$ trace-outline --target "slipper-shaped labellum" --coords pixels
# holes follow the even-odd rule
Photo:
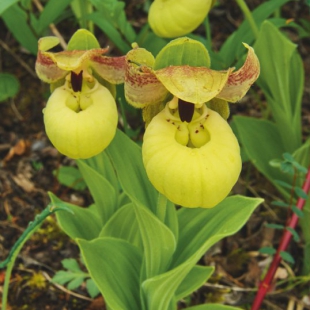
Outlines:
[[[151,27],[155,34],[161,37],[170,38],[186,35],[196,29],[203,21],[211,8],[213,1],[211,0],[155,0],[152,4],[149,11],[148,20]]]
[[[57,148],[60,153],[72,158],[88,158],[96,155],[106,148],[114,137],[116,130],[118,118],[117,110],[115,101],[109,90],[95,81],[95,85],[90,89],[86,84],[80,92],[74,92],[67,83],[63,86],[58,88],[54,91],[49,99],[46,107],[43,111],[46,132],[53,145]]]
[[[142,149],[144,164],[149,178],[155,188],[173,202],[186,207],[199,207],[212,208],[227,196],[238,179],[241,169],[241,160],[238,142],[228,123],[216,112],[209,109],[204,105],[195,112],[191,122],[182,122],[178,116],[172,113],[168,103],[165,109],[153,118],[146,130]]]

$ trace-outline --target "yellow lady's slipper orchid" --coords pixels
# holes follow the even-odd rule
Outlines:
[[[107,52],[107,49],[102,49],[94,36],[88,31],[81,29],[74,34],[68,45],[68,50],[56,53],[47,51],[59,43],[58,39],[54,37],[46,37],[39,40],[39,50],[36,65],[36,71],[40,79],[50,84],[53,92],[44,111],[44,121],[47,134],[54,146],[63,154],[73,158],[88,158],[96,155],[105,149],[114,137],[116,131],[118,115],[115,100],[109,90],[114,90],[110,83],[116,84],[124,82],[125,70],[125,57],[108,57],[101,55]]]
[[[142,148],[144,164],[149,178],[155,188],[173,202],[186,207],[198,207],[209,208],[215,206],[227,196],[238,179],[241,169],[241,160],[238,142],[229,125],[218,113],[209,109],[204,105],[195,111],[193,119],[189,122],[181,121],[176,110],[170,108],[168,103],[164,110],[154,117],[146,130]]]
[[[214,1],[212,0],[190,0],[192,1],[184,0],[155,0],[151,5],[149,12],[148,19],[150,25],[155,34],[161,37],[170,38],[186,35],[196,29],[203,21],[211,8]]]
[[[118,119],[118,115],[115,101],[108,89],[101,85],[94,79],[91,84],[85,82],[80,92],[74,92],[69,82],[66,82],[64,86],[59,87],[54,91],[49,99],[46,107],[43,111],[46,132],[53,145],[57,148],[59,152],[69,157],[77,159],[80,158],[88,158],[96,155],[106,148],[110,143],[115,135]]]
[[[208,58],[208,53],[202,50],[203,46],[195,43],[194,53],[191,49],[192,40],[185,38],[180,38],[169,43],[157,56],[152,67],[143,64],[138,66],[139,60],[130,61],[135,57],[135,53],[143,54],[140,49],[134,50],[126,58],[127,64],[125,82],[125,94],[128,101],[135,106],[142,107],[146,113],[152,113],[144,118],[148,121],[145,133],[142,149],[143,160],[148,177],[156,189],[173,202],[185,207],[197,207],[210,208],[216,205],[227,196],[238,179],[241,169],[241,159],[239,146],[236,138],[226,120],[229,113],[227,101],[235,102],[241,99],[259,76],[259,62],[252,47],[244,44],[248,51],[248,55],[242,67],[235,72],[233,67],[223,71],[216,71],[208,68],[209,60],[201,61],[201,55]],[[152,93],[143,96],[143,89],[152,89]],[[156,104],[152,97],[153,92],[158,100]],[[170,99],[164,109],[158,107],[163,107],[170,95]],[[197,66],[196,60],[204,65]],[[183,54],[177,55],[183,51],[188,51]],[[167,58],[172,65],[167,64]],[[196,57],[190,57],[193,53]]]

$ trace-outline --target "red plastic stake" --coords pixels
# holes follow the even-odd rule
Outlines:
[[[290,241],[292,237],[291,232],[287,229],[285,229],[282,236],[281,241],[278,248],[276,253],[265,277],[259,286],[257,293],[253,302],[251,310],[259,310],[265,296],[269,290],[276,271],[280,263],[281,259],[280,253],[286,250]],[[308,195],[310,188],[310,168],[309,166],[305,181],[302,188]],[[288,227],[295,229],[298,222],[298,217],[294,212],[287,226]],[[298,209],[302,210],[306,201],[305,199],[299,197],[296,205]]]

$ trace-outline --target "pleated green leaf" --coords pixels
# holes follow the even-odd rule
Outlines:
[[[176,247],[176,242],[173,234],[168,227],[163,224],[155,215],[146,208],[141,207],[135,205],[134,208],[141,235],[143,241],[144,251],[144,265],[145,267],[144,274],[142,274],[142,279],[154,277],[155,276],[166,271],[171,260]]]
[[[211,209],[189,209],[183,208],[178,211],[179,225],[179,242],[174,256],[174,260],[171,266],[172,269],[165,273],[147,280],[142,283],[142,296],[144,304],[144,308],[150,310],[171,310],[176,300],[176,292],[181,284],[200,258],[213,244],[221,239],[238,231],[245,223],[253,211],[262,201],[262,199],[242,197],[243,196],[233,196],[226,199],[217,206]]]
[[[102,229],[98,237],[112,237],[125,240],[143,250],[143,244],[141,235],[140,231],[133,202],[125,205],[115,212],[113,215]]]
[[[214,243],[227,236],[235,233],[244,225],[254,210],[263,200],[258,198],[250,198],[237,195],[228,197],[215,207],[210,209],[204,209],[200,208],[194,209],[189,209],[183,208],[178,211],[179,225],[180,229],[178,246],[175,255],[173,265],[177,266],[181,263],[187,260],[194,255],[202,256],[207,249],[211,247]]]
[[[280,179],[289,182],[291,181],[289,176],[283,173],[278,169],[271,166],[269,162],[274,159],[280,159],[285,151],[285,147],[282,141],[282,139],[276,125],[270,121],[241,116],[234,116],[233,122],[237,130],[237,135],[242,146],[245,150],[249,158],[260,172],[262,172],[272,183],[274,179]],[[275,184],[280,192],[285,195],[287,195],[287,191]]]
[[[85,162],[96,171],[104,177],[110,182],[114,189],[118,189],[119,187],[119,183],[117,179],[116,173],[108,155],[104,152],[101,152],[101,153],[97,155],[90,158],[81,160]]]
[[[189,295],[193,292],[199,288],[207,281],[214,271],[214,267],[208,266],[201,266],[197,265],[192,268],[192,269],[187,275],[182,282],[178,288],[176,292],[176,300],[179,300]]]
[[[100,216],[102,224],[105,224],[112,215],[116,210],[118,206],[117,196],[116,189],[114,189],[107,179],[103,176],[97,171],[87,164],[86,161],[81,160],[77,160],[78,167],[91,193],[95,203],[97,210],[97,212]]]
[[[148,180],[142,160],[141,148],[123,133],[121,131],[117,130],[115,138],[113,140],[106,150],[106,152],[113,164],[122,188],[129,198],[134,202],[138,204],[147,206],[152,210],[156,211],[157,192]]]
[[[53,205],[58,206],[64,206],[70,209],[74,213],[64,212],[57,212],[56,217],[61,228],[70,238],[74,239],[79,238],[87,240],[91,240],[95,238],[99,235],[101,228],[101,222],[99,217],[96,211],[96,207],[93,205],[87,208],[83,208],[63,201],[53,194],[49,192],[49,196]]]
[[[92,278],[103,295],[109,309],[120,310],[141,309],[140,298],[140,288],[139,279],[142,260],[142,253],[134,246],[123,240],[112,238],[99,238],[92,241],[88,241],[80,239],[77,240],[79,246],[86,266]]]
[[[292,152],[301,146],[301,102],[304,84],[304,71],[301,58],[296,49],[297,45],[292,43],[287,37],[282,34],[278,28],[266,20],[262,25],[260,31],[259,36],[254,46],[257,55],[260,61],[261,69],[261,73],[258,82],[265,94],[281,136],[286,152]]]

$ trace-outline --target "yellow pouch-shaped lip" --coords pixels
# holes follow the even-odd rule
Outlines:
[[[213,0],[190,0],[192,1],[184,0],[155,0],[152,4],[149,11],[148,20],[151,27],[155,34],[161,37],[170,38],[186,35],[194,30],[203,22],[211,7]]]
[[[67,156],[75,159],[92,157],[104,150],[112,140],[115,134],[117,125],[118,117],[116,105],[114,98],[108,90],[97,82],[91,90],[79,93],[75,93],[65,85],[56,89],[50,97],[46,107],[43,111],[46,132],[53,145],[57,148],[59,152]]]
[[[174,120],[169,118],[169,111],[167,107],[156,116],[155,116],[147,128],[144,137],[144,142],[142,148],[143,160],[148,177],[156,189],[174,203],[182,206],[192,208],[197,207],[210,208],[215,206],[227,196],[238,179],[241,169],[241,160],[238,142],[228,123],[217,113],[209,109],[207,118],[203,124],[209,134],[209,141],[204,145],[198,148],[185,146],[176,140],[176,133],[179,129]]]

